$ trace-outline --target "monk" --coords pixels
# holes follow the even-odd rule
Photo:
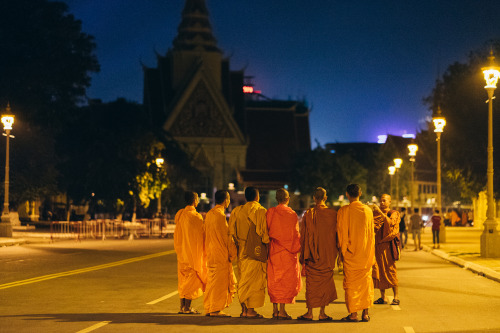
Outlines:
[[[288,191],[283,188],[276,190],[276,198],[278,206],[270,208],[267,212],[266,218],[270,241],[269,256],[267,267],[268,279],[268,291],[270,299],[273,304],[273,319],[292,319],[285,310],[285,304],[295,303],[295,298],[300,291],[302,286],[298,257],[300,250],[300,239],[298,221],[298,215],[288,205],[290,198]]]
[[[260,197],[258,189],[254,187],[246,187],[245,194],[246,204],[236,207],[231,213],[229,221],[229,233],[233,237],[238,249],[237,271],[238,275],[238,283],[237,290],[239,299],[242,309],[240,316],[242,318],[254,319],[263,318],[263,316],[254,310],[264,305],[265,297],[267,263],[256,260],[247,256],[245,252],[245,247],[249,229],[251,223],[255,224],[256,228],[256,232],[261,238],[263,243],[269,243],[269,238],[266,217],[266,209],[259,204]]]
[[[231,304],[236,291],[235,286],[235,279],[232,264],[231,262],[236,258],[236,247],[233,241],[229,236],[229,231],[226,219],[225,210],[230,205],[230,197],[228,192],[224,190],[220,190],[215,193],[215,202],[216,206],[207,213],[205,220],[205,244],[208,272],[206,290],[204,297],[204,308],[207,316],[218,317],[227,317],[231,316],[221,311]]]
[[[180,309],[179,314],[195,314],[200,313],[195,309],[191,308],[191,301],[202,296],[206,285],[207,272],[204,249],[203,218],[196,210],[199,200],[197,193],[193,192],[186,192],[185,197],[186,207],[178,211],[175,217],[174,246],[177,255],[178,285],[178,290],[180,298]]]
[[[398,236],[399,232],[399,228],[400,216],[399,212],[390,208],[391,202],[391,196],[387,194],[383,194],[380,198],[380,207],[374,204],[373,208],[375,237],[375,254],[376,262],[373,275],[374,279],[374,287],[380,289],[381,297],[374,302],[374,304],[386,304],[385,290],[389,288],[393,288],[394,298],[391,305],[400,305],[398,290],[398,281],[395,260],[391,252],[391,243],[394,238]]]
[[[344,267],[344,279],[343,284],[345,292],[345,298],[347,309],[350,314],[341,321],[354,322],[358,321],[357,312],[362,310],[362,317],[361,321],[368,322],[370,318],[368,314],[368,310],[372,305],[374,298],[374,289],[372,275],[372,267],[375,262],[375,236],[372,209],[360,202],[360,198],[362,194],[361,187],[357,184],[349,184],[346,189],[346,195],[349,200],[350,204],[339,209],[337,219],[337,226],[339,245],[342,254]]]
[[[332,318],[325,313],[325,307],[336,299],[337,295],[333,277],[334,270],[338,251],[337,247],[336,214],[335,210],[327,207],[325,203],[327,199],[326,190],[318,186],[314,193],[315,206],[307,210],[307,211],[302,219],[300,231],[301,252],[300,261],[305,268],[306,282],[306,305],[308,309],[307,313],[297,318],[299,320],[313,321],[313,308],[320,307],[319,321],[332,321]]]

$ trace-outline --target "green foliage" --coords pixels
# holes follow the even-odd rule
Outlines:
[[[448,202],[472,197],[485,187],[486,182],[487,156],[488,106],[485,102],[488,97],[484,88],[485,83],[481,68],[489,65],[487,59],[491,46],[496,54],[500,54],[500,45],[498,41],[487,42],[484,47],[471,53],[466,63],[454,63],[448,67],[441,80],[437,82],[432,94],[424,100],[431,110],[435,110],[439,104],[443,114],[448,122],[441,137],[443,180],[443,192],[447,194],[442,198]],[[498,117],[499,104],[494,99],[493,106],[494,113],[493,118],[494,147],[500,147],[500,124]],[[500,188],[500,178],[497,172],[494,179],[494,187],[498,192]],[[435,143],[433,135],[422,136],[430,145]],[[494,154],[494,165],[500,165],[500,154]]]

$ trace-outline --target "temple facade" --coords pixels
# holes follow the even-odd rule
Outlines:
[[[193,190],[207,193],[208,197],[216,189],[227,189],[231,182],[237,190],[253,184],[263,190],[274,190],[289,183],[293,155],[297,152],[310,150],[309,110],[302,102],[271,100],[259,94],[244,91],[246,77],[243,70],[231,70],[229,60],[218,47],[216,39],[213,34],[208,11],[204,0],[187,0],[173,45],[166,54],[157,56],[157,66],[153,68],[144,67],[144,106],[154,124],[158,124],[175,139],[186,147],[187,152],[191,155],[193,165],[204,175],[201,184],[192,184]]]

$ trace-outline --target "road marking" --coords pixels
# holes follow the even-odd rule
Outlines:
[[[393,310],[401,310],[400,306],[396,305],[393,305],[391,306]]]
[[[110,323],[112,322],[110,321],[104,321],[89,327],[83,330],[78,331],[77,333],[85,333],[93,331]]]
[[[24,285],[44,281],[61,277],[74,275],[94,271],[114,267],[127,264],[150,259],[159,257],[175,253],[175,250],[168,251],[132,258],[100,265],[58,273],[41,276],[23,280],[17,281],[12,282],[0,285],[0,289],[5,289]]]
[[[169,294],[148,303],[146,304],[151,305],[152,305],[160,302],[167,299],[172,297],[178,294],[178,291],[173,291],[175,292],[169,293]]]
[[[405,332],[406,333],[415,333],[414,329],[412,328],[414,327],[403,327]]]

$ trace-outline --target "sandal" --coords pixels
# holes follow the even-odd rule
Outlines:
[[[292,318],[291,316],[287,314],[286,316],[281,316],[277,315],[275,319],[282,320],[291,320]]]
[[[319,318],[319,321],[333,321],[333,318],[329,316],[324,317],[326,318]]]
[[[200,314],[200,312],[193,308],[189,308],[188,310],[185,310],[181,313],[184,314]]]
[[[251,319],[262,319],[263,317],[264,316],[258,313],[257,313],[254,315],[249,316],[247,313],[247,316],[244,318]]]
[[[302,315],[298,317],[297,316],[297,320],[310,321],[314,320],[312,318],[308,318],[303,315]]]
[[[349,315],[345,317],[340,320],[342,322],[358,322],[360,321],[356,318],[357,319],[352,319]]]
[[[400,300],[398,299],[393,299],[393,302],[392,300],[391,305],[400,305]]]
[[[376,302],[375,300],[373,304],[387,304],[387,302],[382,298],[377,299]]]
[[[227,317],[231,317],[230,315],[222,312],[220,312],[216,314],[210,314],[207,316],[212,317],[223,317],[221,318]]]
[[[364,322],[369,322],[371,318],[370,317],[369,315],[365,315],[367,316],[363,316],[361,321]]]

